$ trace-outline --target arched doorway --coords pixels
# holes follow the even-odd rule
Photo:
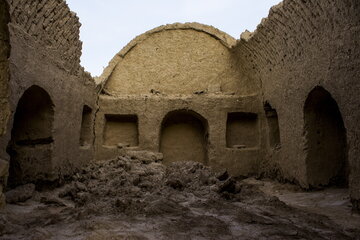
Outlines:
[[[163,162],[166,164],[179,161],[194,161],[206,164],[207,160],[208,125],[206,120],[201,116],[193,111],[185,110],[177,110],[179,111],[174,111],[167,114],[164,119],[161,127],[160,146],[160,152],[162,152],[164,156]]]
[[[304,107],[304,120],[306,144],[305,149],[307,150],[306,163],[307,177],[309,185],[315,187],[324,186],[332,184],[341,185],[347,185],[348,178],[347,149],[346,130],[344,126],[343,120],[336,101],[331,96],[324,88],[317,86],[309,94]]]
[[[11,139],[8,146],[7,151],[10,156],[10,165],[8,183],[8,187],[11,188],[25,183],[45,180],[51,170],[52,147],[53,143],[52,128],[54,117],[54,111],[53,104],[50,97],[46,91],[40,87],[34,85],[27,89],[19,100],[14,118],[13,126],[11,134]]]

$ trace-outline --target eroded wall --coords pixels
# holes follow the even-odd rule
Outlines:
[[[80,65],[81,43],[79,39],[79,28],[80,24],[75,14],[71,12],[65,2],[61,0],[51,0],[47,1],[39,0],[31,1],[9,0],[9,13],[11,22],[9,28],[11,51],[9,62],[9,72],[11,76],[7,93],[9,97],[10,113],[6,134],[0,138],[0,158],[11,162],[10,154],[6,151],[7,147],[12,140],[11,131],[16,132],[18,127],[14,122],[16,109],[24,93],[33,86],[43,89],[52,101],[53,111],[53,119],[50,131],[53,142],[48,150],[37,151],[37,146],[40,150],[44,146],[43,142],[32,142],[32,152],[25,151],[32,156],[32,159],[44,174],[35,180],[46,181],[52,181],[71,173],[93,159],[93,130],[91,136],[87,136],[89,144],[85,147],[80,140],[82,118],[84,104],[95,110],[95,105],[96,96],[95,85],[90,75],[84,72]],[[50,164],[38,164],[43,160],[49,160]],[[26,103],[32,105],[33,101]],[[18,150],[18,154],[24,155]]]
[[[136,115],[138,119],[138,126],[139,142],[138,146],[129,147],[133,150],[148,150],[158,152],[161,148],[161,133],[162,125],[168,114],[175,111],[188,111],[197,115],[206,120],[208,125],[206,135],[207,164],[217,169],[227,169],[231,174],[239,176],[249,175],[257,173],[259,164],[262,156],[261,147],[262,137],[259,136],[259,145],[251,148],[236,148],[226,146],[226,134],[227,118],[228,112],[243,112],[247,113],[252,112],[261,115],[263,110],[258,108],[262,104],[257,96],[239,97],[241,96],[205,96],[201,97],[183,96],[178,97],[170,96],[165,97],[155,96],[151,97],[133,96],[114,97],[103,95],[99,99],[99,104],[100,108],[98,112],[95,129],[96,133],[96,159],[100,160],[113,158],[116,157],[120,150],[117,146],[107,146],[104,141],[103,136],[106,123],[106,115],[110,114],[117,115]],[[264,122],[259,121],[257,127],[254,131],[261,132],[260,128],[264,128]],[[201,134],[196,130],[196,135],[199,140]],[[195,132],[186,128],[190,134]],[[177,142],[177,139],[172,139],[173,142]],[[183,120],[181,123],[186,124]]]
[[[360,26],[360,1],[352,0],[337,1],[331,0],[317,1],[313,0],[301,1],[294,1],[286,0],[271,9],[269,17],[262,22],[254,33],[244,33],[236,48],[242,68],[252,71],[252,75],[262,81],[263,102],[268,102],[277,111],[280,131],[281,149],[274,150],[268,149],[268,158],[272,162],[267,164],[268,170],[277,167],[286,179],[298,182],[304,187],[309,187],[311,183],[308,178],[307,167],[305,159],[309,152],[305,146],[304,125],[304,106],[309,93],[317,86],[321,86],[329,92],[338,105],[346,130],[348,151],[347,151],[350,168],[350,191],[355,207],[359,208],[360,190],[360,145],[359,141],[360,131],[357,123],[360,116],[359,106],[360,102],[359,94],[360,86],[359,78],[360,74]]]
[[[8,0],[10,7],[11,22],[21,29],[23,33],[41,42],[43,48],[45,47],[49,49],[50,55],[54,54],[53,59],[59,61],[60,61],[61,66],[71,73],[78,72],[80,69],[80,58],[82,47],[82,43],[79,39],[79,29],[81,25],[75,13],[71,12],[64,0],[36,0],[32,1],[14,0]]]
[[[96,158],[100,160],[115,157],[118,150],[117,145],[123,146],[126,141],[120,137],[129,130],[119,126],[116,130],[111,131],[114,136],[108,139],[102,135],[109,136],[109,129],[112,125],[107,124],[107,116],[126,115],[136,115],[138,119],[138,145],[130,144],[131,149],[159,151],[164,154],[164,162],[168,164],[175,161],[188,160],[198,161],[218,169],[226,169],[234,175],[249,175],[257,172],[261,153],[262,135],[260,130],[265,123],[256,117],[264,115],[259,95],[260,89],[260,81],[256,81],[252,76],[238,68],[238,59],[231,48],[236,42],[232,37],[212,27],[196,23],[166,25],[149,31],[137,37],[115,56],[103,73],[97,80],[102,89],[99,99],[99,109],[96,120]],[[245,113],[252,116],[256,116],[254,121],[243,120],[244,124],[228,124],[228,113]],[[251,137],[249,144],[243,147],[238,147],[246,136]],[[236,144],[227,144],[227,132],[231,133],[231,140],[235,139]],[[183,113],[172,119],[166,119],[173,112]],[[186,111],[194,115],[185,115]]]

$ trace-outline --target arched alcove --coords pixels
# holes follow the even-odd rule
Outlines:
[[[87,147],[91,145],[92,139],[92,110],[89,106],[85,105],[83,107],[81,123],[80,134],[80,138],[79,140],[80,146],[85,147]]]
[[[208,127],[207,121],[201,116],[195,112],[187,110],[179,110],[168,113],[165,117],[162,123],[160,141],[160,152],[162,152],[164,156],[164,163],[167,164],[178,161],[194,161],[206,164],[207,160]]]
[[[276,109],[272,108],[272,107],[269,102],[265,102],[264,107],[265,114],[267,122],[268,134],[268,139],[270,148],[275,149],[279,148],[281,146],[280,137],[280,131],[278,119],[278,115]]]
[[[11,134],[11,138],[7,150],[10,156],[10,167],[9,172],[8,185],[10,188],[22,184],[29,182],[35,182],[39,180],[44,180],[51,170],[52,144],[53,143],[52,128],[54,117],[54,111],[53,104],[49,95],[45,90],[40,87],[34,85],[27,89],[19,100],[14,118],[13,126]]]
[[[316,86],[309,94],[304,107],[305,144],[306,154],[306,163],[307,177],[309,185],[314,187],[325,186],[330,184],[343,185],[347,185],[348,178],[347,167],[348,169],[347,158],[347,148],[346,131],[340,111],[337,104],[328,91],[321,87]]]

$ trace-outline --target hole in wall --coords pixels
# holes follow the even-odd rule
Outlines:
[[[22,184],[46,179],[47,174],[51,171],[52,145],[53,141],[52,128],[54,117],[54,111],[53,104],[50,97],[46,91],[40,87],[36,86],[32,86],[24,92],[18,103],[14,118],[13,126],[11,134],[11,139],[6,150],[10,156],[10,164],[8,182],[8,187],[11,188]]]
[[[80,138],[79,140],[80,146],[90,146],[92,141],[92,110],[89,106],[85,105],[84,104],[82,114],[82,118],[80,134]]]
[[[250,148],[257,147],[259,143],[258,115],[254,113],[237,112],[228,113],[227,119],[226,130],[226,146],[229,148],[236,148],[240,149],[245,148]]]
[[[105,114],[105,125],[103,141],[103,145],[108,146],[116,146],[120,144],[131,146],[138,146],[139,144],[138,121],[138,117],[135,115],[121,115]]]
[[[183,161],[194,161],[206,164],[207,162],[208,125],[207,121],[201,116],[195,112],[188,110],[179,110],[168,113],[165,117],[161,125],[160,150],[164,156],[163,164],[168,164],[172,162]]]
[[[264,108],[267,121],[268,132],[268,136],[269,146],[274,149],[278,148],[281,146],[280,137],[280,132],[278,120],[278,115],[276,110],[272,108],[270,104],[267,101],[264,105]]]
[[[347,186],[348,180],[347,144],[346,135],[346,131],[340,111],[336,102],[331,96],[330,93],[323,88],[318,86],[313,89],[309,94],[306,100],[304,108],[304,119],[306,146],[307,151],[306,162],[307,176],[309,184],[314,187],[329,185],[334,185]]]

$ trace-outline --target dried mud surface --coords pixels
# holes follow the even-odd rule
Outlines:
[[[116,159],[94,163],[72,177],[71,181],[61,187],[51,190],[38,192],[31,186],[22,187],[20,193],[12,192],[7,193],[14,203],[8,205],[0,215],[0,239],[37,239],[105,240],[132,239],[360,239],[360,228],[355,224],[347,224],[342,221],[335,221],[321,211],[315,212],[309,206],[297,207],[295,194],[300,194],[297,189],[289,187],[279,195],[280,184],[260,181],[254,179],[236,180],[224,173],[213,173],[210,168],[194,162],[179,162],[166,167],[154,158],[139,158],[127,156],[121,156]]]

